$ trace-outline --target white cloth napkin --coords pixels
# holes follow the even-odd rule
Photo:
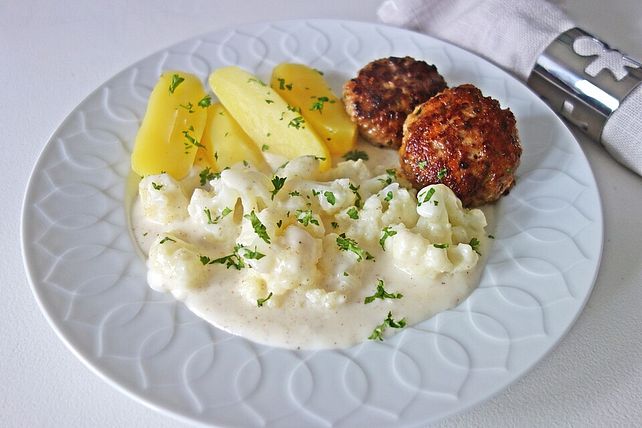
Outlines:
[[[541,0],[385,0],[377,13],[382,22],[426,33],[471,51],[491,61],[525,81],[530,74],[538,57],[557,36],[575,26],[565,13],[554,4]],[[642,86],[638,86],[611,116],[603,131],[601,142],[615,159],[638,174],[642,176]]]

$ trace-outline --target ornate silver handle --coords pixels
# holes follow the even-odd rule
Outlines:
[[[578,28],[573,28],[558,36],[539,57],[527,83],[536,92],[558,113],[597,141],[601,140],[602,131],[610,115],[616,110],[631,91],[642,82],[642,64],[610,48],[604,43],[588,33]]]

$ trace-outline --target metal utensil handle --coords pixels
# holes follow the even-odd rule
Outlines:
[[[629,93],[642,82],[642,64],[616,50],[610,49],[608,45],[586,32],[578,28],[573,28],[559,35],[544,51],[538,58],[527,83],[536,92],[560,115],[581,129],[596,141],[600,141],[603,129],[610,116],[621,104]]]

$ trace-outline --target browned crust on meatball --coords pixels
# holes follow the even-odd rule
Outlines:
[[[430,184],[443,183],[452,189],[466,207],[474,207],[495,201],[508,192],[515,182],[515,171],[519,164],[522,151],[514,116],[509,109],[501,109],[499,102],[489,97],[484,97],[479,89],[472,85],[467,84],[445,90],[417,108],[408,117],[404,125],[404,138],[399,152],[402,172],[415,188],[420,189]]]
[[[438,72],[436,67],[410,57],[390,57],[373,61],[361,69],[356,77],[345,83],[343,94],[347,113],[358,126],[361,135],[368,141],[377,146],[400,148],[403,135],[403,124],[407,116],[417,106],[448,86]]]

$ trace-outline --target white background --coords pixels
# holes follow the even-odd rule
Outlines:
[[[379,0],[270,1],[142,0],[85,1],[5,0],[0,2],[0,132],[3,153],[0,157],[2,184],[0,238],[0,427],[184,427],[184,424],[144,406],[115,390],[83,365],[56,336],[37,307],[25,275],[20,248],[19,230],[21,205],[28,177],[40,152],[57,126],[87,94],[120,70],[151,53],[192,36],[242,23],[293,18],[340,18],[375,22]],[[584,312],[560,345],[531,372],[496,397],[442,423],[446,427],[483,426],[642,426],[642,178],[617,165],[600,146],[579,136],[580,142],[594,170],[604,205],[605,223],[604,257],[594,291]],[[580,26],[632,56],[642,59],[642,8],[639,0],[616,0],[604,1],[566,0],[565,7]]]

